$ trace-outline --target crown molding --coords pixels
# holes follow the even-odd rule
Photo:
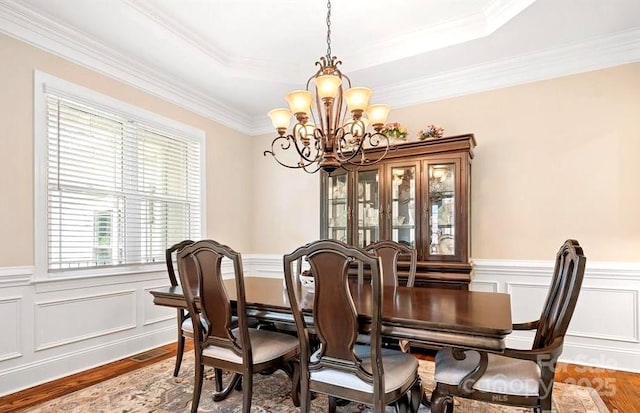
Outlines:
[[[342,55],[344,61],[349,61],[353,71],[362,70],[371,67],[396,61],[489,36],[537,0],[494,0],[484,8],[464,16],[460,16],[436,25],[427,26],[423,29],[392,38],[381,42],[360,45],[353,54]]]
[[[493,32],[530,6],[537,0],[518,0],[514,1],[506,0],[494,0],[483,10],[486,16],[487,24],[489,32]]]
[[[236,110],[229,108],[224,104],[174,79],[168,77],[148,64],[139,62],[103,45],[77,30],[64,25],[14,0],[0,1],[0,33],[4,33],[41,49],[151,94],[183,108],[246,134],[251,134],[251,122],[249,117]]]
[[[376,95],[379,100],[388,102],[397,108],[415,105],[443,99],[491,90],[611,67],[640,61],[640,27],[635,29],[595,38],[585,41],[505,59],[498,60],[453,71],[433,75],[376,88]]]
[[[377,88],[375,90],[377,100],[387,102],[394,108],[400,108],[486,91],[596,70],[640,61],[640,28],[591,39],[584,42],[576,43],[511,58],[498,60],[445,73],[441,73]],[[270,122],[266,121],[254,124],[252,135],[260,135],[274,132]]]
[[[125,4],[156,24],[168,32],[174,35],[191,46],[199,50],[215,62],[223,70],[231,64],[231,57],[222,49],[203,38],[198,34],[192,31],[184,30],[182,25],[177,19],[166,12],[159,4],[150,2],[143,2],[131,0],[120,0]]]
[[[457,17],[448,21],[381,42],[360,45],[354,54],[342,56],[351,62],[351,70],[355,71],[461,43],[488,36],[537,0],[493,0],[486,7],[468,15]],[[183,23],[158,3],[140,2],[132,0],[122,0],[125,4],[166,31],[172,34],[191,47],[199,51],[209,58],[217,71],[228,74],[261,80],[266,79],[279,82],[284,69],[304,78],[307,74],[302,67],[273,60],[257,59],[233,54],[216,45],[196,32],[183,29]]]
[[[0,32],[11,36],[61,57],[132,86],[240,132],[252,136],[272,133],[273,129],[266,118],[255,119],[176,80],[168,77],[156,69],[136,61],[92,39],[88,36],[62,24],[14,0],[5,0],[0,3]],[[584,72],[640,61],[640,28],[524,55],[494,61],[449,72],[427,76],[376,88],[376,96],[396,108],[410,106],[453,97]],[[494,8],[507,15],[512,12],[504,9],[504,3],[497,1]],[[215,58],[216,49],[210,49],[210,57]],[[225,62],[224,58],[218,57],[218,61]]]
[[[250,78],[259,80],[268,79],[274,81],[280,81],[284,67],[276,62],[263,59],[257,59],[232,55],[195,32],[183,29],[183,23],[177,19],[157,3],[147,2],[140,2],[132,0],[122,0],[124,4],[131,8],[141,15],[175,36],[190,47],[197,50],[209,59],[216,72],[229,76]],[[309,75],[298,66],[294,68],[298,76],[305,77]],[[291,65],[286,68],[292,70]]]

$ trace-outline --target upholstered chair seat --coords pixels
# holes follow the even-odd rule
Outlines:
[[[186,318],[183,322],[181,327],[183,335],[190,338],[193,338],[193,326],[191,318]]]
[[[541,378],[541,371],[538,365],[533,361],[517,359],[494,354],[488,354],[488,365],[486,371],[477,382],[473,385],[473,389],[486,392],[519,396],[530,396],[537,397],[539,393],[539,385]],[[475,351],[465,351],[466,358],[462,360],[456,360],[450,348],[438,352],[435,359],[436,369],[435,382],[457,386],[478,364],[480,360],[480,354]]]
[[[415,357],[400,351],[386,348],[381,350],[383,369],[385,378],[384,383],[385,387],[384,390],[386,393],[395,391],[417,374],[418,366],[418,361]],[[310,378],[315,381],[342,387],[366,393],[374,393],[373,384],[359,378],[352,373],[325,367],[319,370],[310,370]],[[367,371],[372,372],[371,348],[366,345],[355,345],[354,351],[362,360],[362,367]],[[311,362],[317,362],[317,351],[311,358]]]
[[[298,338],[271,331],[251,328],[248,330],[251,343],[252,359],[254,364],[260,364],[283,356],[295,350],[298,346]],[[202,353],[204,356],[239,364],[243,363],[243,358],[230,349],[217,346],[211,345],[203,348]],[[238,328],[232,331],[234,336],[239,336]]]
[[[186,337],[193,338],[193,326],[191,318],[186,318],[183,322],[181,326],[182,334]],[[232,319],[232,324],[233,326],[237,326],[238,322],[237,317],[233,316]],[[249,322],[248,322],[250,326],[257,325],[257,322],[252,321],[254,320],[249,320]]]

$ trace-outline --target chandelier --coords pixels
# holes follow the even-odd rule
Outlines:
[[[325,56],[315,63],[318,68],[317,72],[307,80],[306,90],[295,90],[285,96],[290,109],[280,108],[271,110],[268,114],[279,135],[271,142],[271,150],[264,151],[264,156],[270,154],[280,165],[294,169],[302,169],[309,173],[314,173],[321,169],[330,172],[338,168],[349,170],[359,166],[373,164],[382,160],[389,150],[389,138],[381,133],[391,107],[385,104],[368,105],[372,93],[371,89],[364,87],[351,87],[351,80],[337,68],[342,62],[331,54],[331,0],[327,4],[327,51]],[[293,114],[296,121],[289,132],[288,128]],[[384,150],[371,152],[370,149],[383,146]]]

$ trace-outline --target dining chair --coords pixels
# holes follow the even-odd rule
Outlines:
[[[290,377],[294,377],[298,352],[298,339],[289,335],[249,327],[246,311],[246,302],[243,271],[241,255],[227,246],[212,240],[201,240],[178,251],[178,260],[179,272],[187,305],[194,329],[195,376],[193,398],[191,413],[197,413],[203,381],[203,373],[205,365],[214,367],[216,392],[213,397],[217,401],[226,398],[242,379],[243,402],[241,411],[249,413],[252,399],[253,373],[272,372],[276,369],[283,369]],[[221,268],[221,263],[224,258],[231,260],[234,271],[235,283],[237,327],[234,328],[232,317],[233,308],[224,284]],[[235,373],[223,390],[222,386],[222,369]],[[297,393],[297,380],[292,380],[292,395],[294,404],[298,404]],[[194,286],[198,293],[194,295]],[[195,278],[197,285],[192,285]]]
[[[406,281],[402,286],[413,287],[415,281],[417,262],[417,250],[408,245],[390,240],[381,240],[365,246],[364,250],[381,258],[382,265],[383,281],[383,286],[397,286],[401,285],[400,279],[398,275],[398,263],[400,256],[409,257],[409,271],[407,275]],[[410,352],[410,342],[407,340],[400,340],[383,337],[383,346],[391,346],[398,347],[405,352]],[[360,334],[358,338],[358,343],[369,343],[369,336],[366,334]],[[358,267],[358,282],[364,282],[363,275],[362,266]]]
[[[184,309],[178,308],[177,311],[177,329],[178,333],[176,359],[173,375],[178,376],[183,357],[185,342],[185,337],[192,339],[193,337],[193,328],[190,317]],[[184,240],[167,248],[165,254],[167,269],[171,285],[171,286],[175,287],[179,285],[179,282],[174,270],[174,253],[189,245],[193,244],[193,241],[189,240]]]
[[[383,282],[384,286],[396,286],[400,285],[398,273],[398,260],[401,255],[409,256],[409,271],[406,282],[403,286],[413,287],[415,281],[417,262],[417,253],[416,249],[404,244],[390,240],[382,240],[370,244],[365,247],[365,251],[372,253],[381,258],[382,264]]]
[[[310,412],[311,392],[326,394],[329,398],[329,412],[335,412],[338,398],[373,406],[375,412],[383,412],[388,404],[395,403],[400,412],[417,412],[422,394],[422,387],[418,372],[418,362],[416,358],[403,352],[381,347],[381,309],[383,285],[380,259],[360,249],[335,240],[319,240],[301,247],[283,257],[287,293],[296,325],[300,346],[300,400],[302,412]],[[359,345],[355,343],[360,328],[359,315],[350,293],[348,274],[350,265],[355,262],[361,262],[371,268],[371,294],[364,306],[371,315],[370,329],[371,345]],[[310,265],[316,289],[312,292],[301,288],[294,278],[292,265],[303,256]],[[312,351],[309,341],[309,315],[312,320],[315,334],[320,344],[318,350]]]
[[[467,350],[442,349],[435,356],[435,378],[436,386],[431,397],[431,409],[432,413],[453,412],[453,403],[452,396],[474,399],[494,403],[533,408],[535,412],[550,411],[552,406],[552,392],[556,363],[562,351],[564,338],[575,308],[584,275],[586,259],[578,242],[570,239],[564,243],[557,254],[552,280],[540,318],[536,321],[513,325],[513,330],[536,330],[531,350],[505,349],[503,353],[497,354]]]

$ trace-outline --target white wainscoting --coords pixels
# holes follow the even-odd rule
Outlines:
[[[0,299],[0,329],[3,332],[0,341],[0,362],[6,360],[21,357],[21,353],[22,349],[20,337],[21,328],[20,324],[21,316],[21,306],[22,296],[17,296]]]
[[[169,280],[163,265],[151,271],[130,273],[91,278],[76,278],[34,282],[34,267],[14,267],[0,268],[0,329],[3,333],[0,337],[0,396],[75,373],[175,341],[176,337],[175,310],[156,306],[152,303],[151,289],[169,285]]]
[[[166,271],[114,275],[93,280],[81,279],[58,280],[47,283],[33,283],[33,267],[0,267],[0,348],[0,395],[7,394],[175,341],[175,310],[153,305],[149,290],[168,285]],[[639,325],[640,263],[588,263],[583,288],[565,345],[562,361],[640,372],[640,330]],[[538,316],[544,300],[552,271],[552,261],[534,261],[483,260],[474,260],[473,290],[507,292],[512,295],[513,322],[530,321]],[[243,257],[245,275],[282,278],[282,255],[247,254]],[[528,347],[532,334],[517,332],[508,338],[508,346]],[[223,262],[223,273],[231,275],[231,263]]]
[[[640,263],[627,263],[591,262],[587,261],[585,276],[575,312],[565,340],[564,350],[561,360],[567,362],[636,372],[640,372],[640,351],[639,322],[640,316],[638,298],[640,291]],[[553,261],[528,261],[475,259],[474,264],[474,272],[471,290],[509,292],[511,296],[513,322],[517,323],[535,320],[539,317],[553,270]],[[514,332],[507,341],[508,346],[526,348],[531,344],[532,334],[525,332]]]
[[[125,290],[91,295],[81,295],[35,303],[35,351],[40,351],[122,331],[136,328],[136,289]],[[71,322],[60,323],[60,320],[67,320]],[[87,311],[88,307],[92,311]]]

